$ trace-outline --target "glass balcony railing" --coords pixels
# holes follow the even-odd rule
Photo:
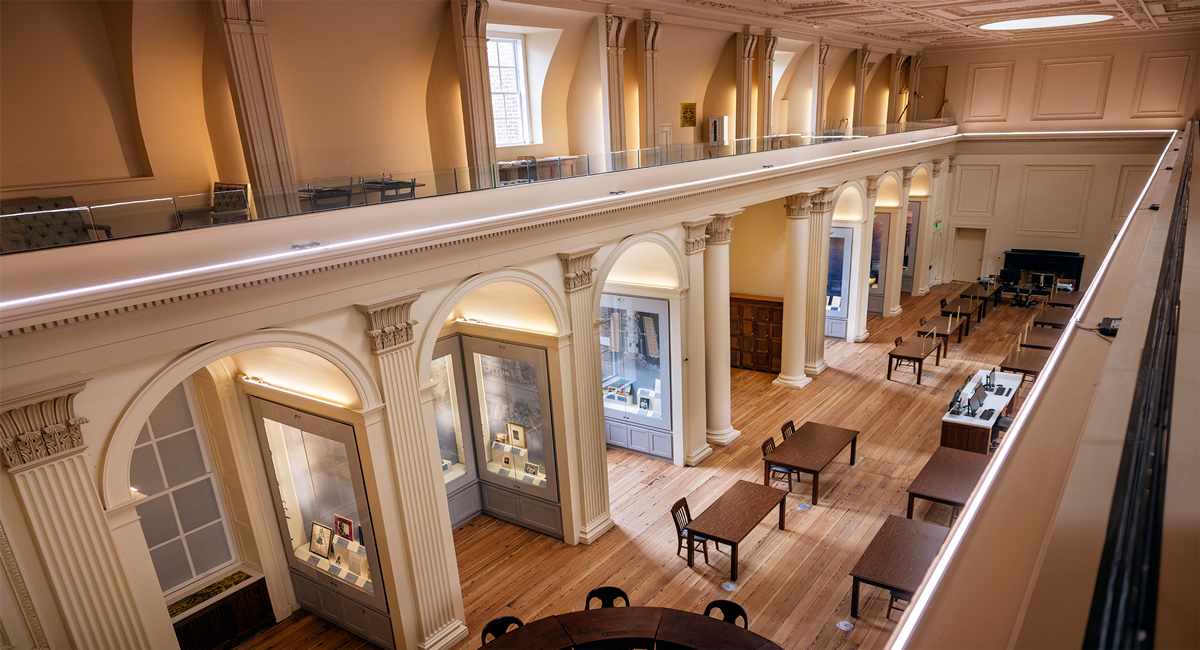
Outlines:
[[[0,202],[0,253],[10,253],[304,214],[322,211],[610,173],[820,144],[829,142],[937,128],[955,124],[953,117],[934,120],[830,130],[817,134],[803,133],[730,140],[725,143],[696,143],[614,152],[540,158],[526,157],[485,166],[411,172],[388,171],[373,175],[313,179],[298,185],[261,188],[218,182],[211,193],[142,199],[78,207],[70,196]]]

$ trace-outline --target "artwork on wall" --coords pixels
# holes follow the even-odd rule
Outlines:
[[[696,113],[697,103],[680,103],[680,127],[696,127]]]
[[[328,559],[333,534],[333,530],[327,526],[314,521],[312,524],[309,551],[321,557]]]
[[[353,524],[352,520],[336,515],[335,516],[335,532],[337,536],[350,541],[354,541]]]

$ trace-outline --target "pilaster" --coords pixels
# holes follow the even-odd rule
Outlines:
[[[735,74],[736,84],[736,137],[740,139],[753,137],[751,126],[753,111],[752,90],[754,57],[758,36],[750,33],[748,25],[736,35],[738,58]]]
[[[814,119],[813,134],[823,134],[827,129],[825,122],[826,118],[826,61],[830,48],[829,44],[822,42],[817,44],[816,70],[814,88],[813,121]]]
[[[69,635],[75,648],[152,648],[154,644],[138,612],[127,576],[122,568],[100,501],[82,454],[85,449],[81,427],[89,421],[74,412],[73,399],[84,387],[87,379],[79,379],[8,399],[0,408],[0,455],[12,478],[60,608]]]
[[[607,98],[610,152],[626,151],[626,124],[624,82],[624,56],[625,52],[624,41],[629,20],[622,16],[607,13],[605,19],[607,78]]]
[[[898,122],[901,107],[900,96],[900,78],[908,58],[898,49],[893,56],[892,64],[890,72],[889,95],[888,99],[887,120],[887,124],[893,124]]]
[[[707,248],[708,235],[706,231],[712,220],[712,216],[683,222],[685,230],[685,262],[688,274],[689,286],[682,301],[683,320],[682,325],[683,347],[683,407],[684,465],[697,466],[714,452],[707,438],[706,374],[707,368],[706,353],[705,286],[705,252]]]
[[[455,6],[453,25],[456,42],[460,90],[468,164],[471,168],[472,187],[476,189],[492,186],[492,166],[497,162],[486,45],[487,14],[489,7],[488,0],[454,0]]]
[[[422,293],[414,291],[371,304],[355,306],[367,320],[367,335],[378,364],[381,385],[386,404],[385,419],[388,429],[392,464],[391,471],[403,520],[403,533],[410,567],[412,596],[416,606],[419,647],[427,650],[450,647],[467,635],[462,596],[442,478],[434,461],[438,454],[434,440],[425,428],[416,358],[413,346],[415,321],[410,316],[412,306]],[[400,589],[405,583],[397,581]]]
[[[778,37],[772,35],[769,29],[767,34],[760,38],[760,51],[758,62],[759,95],[758,112],[758,136],[767,137],[773,134],[773,95],[774,91],[773,74],[773,65],[775,52],[778,42]]]
[[[649,11],[647,17],[641,21],[642,33],[642,56],[640,69],[640,97],[642,113],[643,147],[651,148],[665,144],[657,142],[658,130],[658,119],[657,115],[658,103],[658,59],[657,40],[661,27],[661,22],[650,18]]]
[[[809,247],[808,257],[807,293],[805,305],[807,321],[804,369],[809,377],[819,375],[828,365],[824,357],[829,258],[829,240],[832,227],[832,217],[836,187],[825,187],[819,192],[811,194],[808,243]]]
[[[705,230],[708,238],[704,256],[705,337],[706,343],[705,359],[707,422],[706,432],[709,444],[726,445],[742,433],[733,428],[731,422],[730,316],[730,279],[729,244],[732,233],[732,219],[743,210],[715,214]]]
[[[857,52],[857,62],[854,99],[852,119],[852,127],[858,127],[862,125],[865,101],[866,78],[870,67],[869,61],[870,57],[870,50],[868,46],[864,44]]]
[[[597,269],[593,266],[594,256],[601,248],[597,244],[557,254],[562,264],[564,288],[567,295],[573,340],[571,348],[576,402],[574,426],[579,454],[579,476],[582,505],[582,527],[579,532],[580,541],[589,545],[614,526],[610,513],[609,492],[598,338],[600,321],[594,311]]]
[[[786,230],[785,239],[784,304],[781,374],[772,382],[776,385],[794,388],[802,388],[813,381],[804,373],[807,339],[807,299],[810,248],[809,244],[810,230],[810,207],[813,194],[805,193],[785,197]]]
[[[923,56],[918,52],[910,58],[910,73],[909,86],[911,95],[909,109],[907,113],[907,121],[911,122],[919,120],[917,113],[919,102],[921,95],[919,94],[920,86],[919,87],[920,64]]]

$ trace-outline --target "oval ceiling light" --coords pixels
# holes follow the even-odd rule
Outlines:
[[[1104,14],[1074,14],[1072,15],[1048,16],[1002,21],[981,25],[980,29],[992,31],[997,30],[1009,31],[1081,25],[1102,22],[1113,18],[1116,16]]]

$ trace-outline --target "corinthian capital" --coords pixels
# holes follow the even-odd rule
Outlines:
[[[76,377],[50,386],[21,393],[7,399],[0,408],[0,453],[7,468],[16,469],[26,464],[83,448],[81,425],[88,422],[87,418],[77,416],[74,411],[73,399],[86,386],[87,378]]]
[[[421,290],[402,294],[371,304],[360,304],[355,307],[366,317],[368,325],[367,334],[371,341],[371,349],[374,354],[380,355],[412,345],[414,338],[413,326],[418,322],[410,318],[411,307],[421,295]]]
[[[562,264],[564,273],[564,287],[567,293],[571,293],[585,289],[594,285],[596,269],[592,264],[596,252],[600,249],[598,245],[557,253]]]

